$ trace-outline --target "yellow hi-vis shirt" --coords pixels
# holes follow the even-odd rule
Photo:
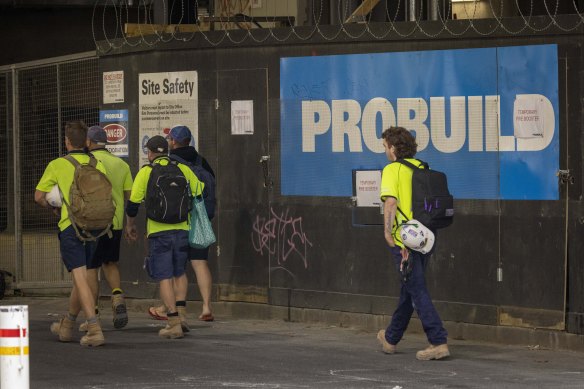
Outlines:
[[[113,220],[112,229],[115,230],[120,230],[123,228],[123,224],[125,209],[124,191],[131,191],[133,182],[129,166],[125,161],[109,152],[105,149],[97,149],[90,152],[105,166],[107,172],[106,174],[112,185],[112,197],[116,206],[115,215]]]
[[[73,182],[75,169],[74,165],[69,161],[62,157],[51,161],[47,166],[35,189],[44,192],[50,192],[55,185],[58,185],[64,199],[69,203],[70,199],[70,188]],[[61,232],[71,225],[66,205],[61,206],[61,217],[58,225]],[[82,164],[88,164],[90,159],[89,155],[81,151],[74,151],[69,153],[75,159]],[[98,159],[96,168],[107,176],[106,168]]]
[[[413,170],[410,168],[400,163],[392,162],[383,169],[381,183],[380,198],[383,203],[387,197],[394,197],[397,201],[397,205],[401,211],[405,214],[408,219],[413,219],[412,202],[412,182]],[[404,247],[396,232],[399,225],[407,220],[403,216],[399,211],[395,211],[397,220],[393,224],[392,234],[397,245]],[[406,158],[405,160],[419,167],[421,162],[412,158]]]
[[[152,169],[151,165],[146,165],[140,169],[135,178],[131,193],[130,200],[131,202],[139,204],[145,200],[148,183]],[[149,235],[164,231],[179,230],[189,230],[189,226],[188,221],[175,224],[169,224],[157,222],[148,218],[147,221],[147,235]],[[192,195],[197,196],[202,195],[204,187],[204,183],[200,181],[188,166],[178,163],[178,166],[183,173],[189,183]],[[165,166],[171,161],[168,157],[159,157],[152,162]]]

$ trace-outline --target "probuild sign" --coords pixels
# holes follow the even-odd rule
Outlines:
[[[282,195],[351,196],[352,169],[381,169],[387,162],[380,137],[383,130],[391,126],[402,126],[413,132],[418,144],[418,158],[429,161],[431,166],[448,174],[449,185],[456,198],[477,199],[558,199],[557,172],[559,163],[557,47],[552,45],[496,48],[287,58],[281,59],[281,112]]]

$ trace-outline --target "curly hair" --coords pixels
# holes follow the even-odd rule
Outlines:
[[[406,129],[402,127],[391,127],[382,132],[382,137],[387,143],[389,147],[393,146],[395,150],[396,159],[409,158],[413,158],[417,152],[417,144],[413,135]]]
[[[70,121],[65,124],[65,135],[73,147],[81,149],[85,146],[86,142],[87,133],[88,129],[84,122],[80,120],[76,120],[74,121]]]

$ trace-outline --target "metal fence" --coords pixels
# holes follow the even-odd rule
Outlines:
[[[0,263],[0,269],[11,272],[15,276],[16,288],[57,287],[70,285],[69,276],[60,259],[57,232],[57,217],[47,210],[39,207],[34,203],[35,188],[48,162],[64,153],[64,139],[63,128],[65,121],[83,119],[89,126],[99,122],[100,80],[98,73],[98,60],[94,53],[85,53],[77,55],[0,67],[0,154],[3,160],[0,166]]]

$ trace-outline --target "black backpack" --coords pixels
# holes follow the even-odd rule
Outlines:
[[[413,217],[431,230],[434,230],[447,227],[452,224],[454,215],[453,198],[449,191],[447,183],[447,178],[444,173],[434,170],[430,170],[428,163],[421,161],[420,168],[403,159],[394,161],[405,165],[413,170],[412,183],[412,205]],[[398,211],[407,218],[398,206]]]
[[[191,208],[191,198],[190,184],[178,166],[177,161],[169,161],[168,165],[162,165],[158,163],[150,163],[152,169],[147,186],[145,203],[146,207],[147,217],[153,221],[169,224],[175,224],[187,221],[189,212]]]
[[[191,163],[180,157],[175,154],[171,154],[170,158],[190,167],[199,180],[203,182],[205,185],[203,192],[203,196],[207,214],[210,220],[214,217],[216,205],[216,181],[213,175],[203,167],[201,155],[198,155],[194,164]]]

